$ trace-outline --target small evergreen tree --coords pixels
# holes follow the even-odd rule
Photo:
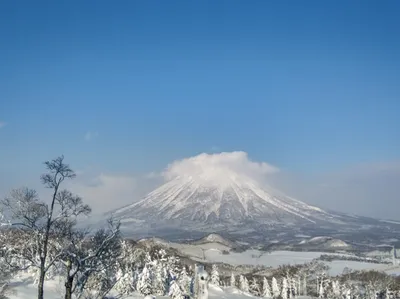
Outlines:
[[[243,291],[249,293],[249,283],[247,278],[245,276],[244,278],[244,282]]]
[[[181,271],[181,270],[179,267],[179,258],[175,256],[169,256],[166,261],[166,268],[168,272],[169,278],[169,283],[175,278],[176,278]]]
[[[185,295],[190,293],[190,287],[191,279],[188,274],[184,265],[180,274],[179,276],[178,283],[178,284]]]
[[[240,275],[239,282],[239,289],[244,292],[249,292],[249,286],[247,278],[242,275]]]
[[[298,279],[294,278],[292,278],[292,280],[291,287],[293,296],[296,297],[298,294]]]
[[[281,297],[284,299],[288,299],[288,286],[287,279],[288,278],[284,277],[282,282],[282,286]]]
[[[234,274],[232,272],[230,280],[230,286],[232,287],[236,287],[236,279]]]
[[[325,284],[321,281],[320,285],[319,286],[319,295],[318,293],[319,298],[324,298],[325,296]]]
[[[245,276],[241,275],[239,277],[239,289],[242,290],[243,290],[244,281],[244,277]]]
[[[175,279],[171,280],[169,291],[169,296],[174,299],[182,299],[184,298],[183,293],[181,289]]]
[[[164,264],[160,261],[157,261],[155,267],[154,265],[155,271],[154,275],[153,284],[154,294],[162,296],[165,295],[168,289],[168,274]]]
[[[133,272],[132,271],[128,271],[128,273],[123,273],[122,269],[118,269],[117,273],[116,274],[117,283],[115,284],[114,288],[118,293],[119,294],[123,295],[127,295],[133,292],[134,291],[133,284],[133,276],[129,274]]]
[[[333,281],[332,284],[332,289],[333,297],[336,298],[340,298],[341,296],[341,292],[340,285],[339,281]]]
[[[271,298],[272,296],[272,295],[269,283],[268,282],[267,278],[264,277],[263,280],[262,297],[267,298]]]
[[[211,277],[210,283],[217,286],[220,286],[220,281],[218,269],[217,265],[213,264],[212,266]]]
[[[279,287],[278,283],[275,277],[273,277],[272,280],[272,292],[273,298],[278,298],[280,296],[281,292],[280,288]]]
[[[151,274],[148,268],[147,269],[147,265],[145,265],[139,277],[137,284],[137,289],[141,294],[146,295],[150,295],[152,292],[152,283]]]

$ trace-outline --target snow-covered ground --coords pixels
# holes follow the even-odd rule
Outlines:
[[[209,299],[243,299],[258,298],[248,294],[242,292],[236,288],[229,287],[227,288],[221,288],[213,285],[209,285]],[[15,292],[16,293],[9,296],[10,299],[31,299],[36,297],[37,287],[29,280],[21,280],[13,283]],[[45,299],[62,299],[63,297],[62,285],[59,281],[53,280],[55,281],[47,281],[45,285]],[[141,299],[145,297],[141,295],[137,293],[122,298],[126,299]],[[306,299],[310,297],[296,297],[299,299]],[[157,298],[170,298],[168,297],[158,296]]]
[[[223,254],[221,250],[213,248],[202,250],[203,258],[200,254],[191,256],[198,256],[200,261],[205,259],[206,261],[218,263],[219,262],[235,265],[250,265],[257,266],[261,265],[275,268],[281,265],[292,265],[308,263],[324,254],[330,254],[332,253],[318,252],[305,252],[283,251],[264,252],[257,250],[249,250],[239,253],[231,252],[228,254]],[[346,267],[354,270],[379,269],[384,269],[387,265],[378,264],[354,261],[333,261],[331,262],[323,261],[330,267],[329,274],[334,276],[341,274]],[[195,251],[191,251],[192,255]]]
[[[37,297],[37,286],[33,284],[33,280],[28,277],[23,278],[17,278],[11,283],[12,289],[12,294],[8,296],[11,299],[31,299]],[[54,299],[59,299],[63,298],[62,293],[63,295],[62,286],[62,282],[58,280],[51,280],[49,281],[45,281],[45,298]]]
[[[220,250],[214,249],[210,249],[204,251],[206,259],[211,262],[221,262],[233,265],[250,265],[257,266],[262,265],[268,267],[277,267],[281,265],[288,264],[294,265],[295,264],[301,264],[309,262],[318,257],[324,253],[318,252],[303,252],[283,251],[279,251],[267,252],[256,250],[248,250],[240,253],[232,252],[228,254],[223,254]]]
[[[322,252],[305,252],[277,251],[269,253],[256,250],[250,250],[240,253],[231,253],[225,256],[221,251],[214,249],[205,249],[210,246],[205,246],[204,251],[206,259],[212,262],[222,262],[234,265],[240,265],[244,264],[251,265],[262,265],[274,267],[285,264],[299,264],[309,262],[323,254],[327,254]],[[333,261],[331,262],[324,262],[330,266],[329,275],[337,275],[342,273],[345,267],[355,270],[367,270],[374,269],[383,271],[389,274],[400,274],[400,266],[396,266],[368,263],[353,261]],[[15,278],[12,284],[15,293],[10,295],[10,299],[26,299],[35,298],[37,290],[36,286],[30,278],[26,276],[21,276]],[[216,298],[235,299],[245,299],[253,296],[244,293],[235,288],[221,288],[210,285],[210,299]],[[63,298],[63,285],[62,280],[56,280],[45,281],[45,297],[48,299],[59,299]],[[133,294],[125,299],[138,299],[144,297],[139,294]],[[161,298],[169,298],[167,297],[158,297]]]

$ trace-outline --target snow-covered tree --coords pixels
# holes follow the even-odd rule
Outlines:
[[[271,290],[270,286],[266,277],[264,277],[263,280],[262,293],[262,297],[267,298],[271,298],[272,296]]]
[[[181,270],[179,266],[179,258],[175,256],[171,255],[173,256],[168,256],[166,262],[166,268],[168,272],[169,278],[168,284],[170,281],[178,276]]]
[[[214,285],[218,286],[220,285],[220,281],[218,267],[215,263],[214,265],[213,263],[212,268],[210,280],[210,283]]]
[[[260,287],[258,282],[256,278],[254,276],[249,287],[249,289],[250,293],[256,296],[260,296]]]
[[[287,284],[288,296],[289,298],[293,298],[292,285],[292,278],[287,274],[286,280],[287,278]]]
[[[282,283],[282,287],[281,296],[283,299],[287,299],[288,297],[288,284],[287,279],[288,278],[284,277]]]
[[[321,281],[319,285],[319,292],[318,294],[319,298],[324,298],[325,296],[325,284]]]
[[[248,281],[246,277],[242,275],[240,275],[239,280],[239,289],[244,292],[249,292],[249,285]]]
[[[118,269],[117,274],[116,273],[117,282],[114,288],[120,295],[126,295],[130,294],[134,291],[133,280],[133,271],[129,271],[125,273],[120,269]]]
[[[13,190],[10,195],[1,202],[3,207],[11,218],[9,222],[17,229],[22,228],[26,237],[17,255],[24,255],[24,259],[30,261],[32,267],[37,267],[39,274],[37,299],[43,299],[44,295],[44,282],[48,271],[60,257],[65,254],[64,247],[58,245],[58,240],[67,235],[76,226],[77,218],[82,215],[88,215],[91,210],[89,206],[84,204],[81,198],[66,190],[62,190],[62,184],[67,180],[75,178],[75,172],[70,169],[69,165],[64,163],[64,157],[60,156],[50,161],[45,162],[47,173],[42,175],[41,178],[43,185],[51,190],[51,197],[49,201],[41,200],[35,190],[24,188]]]
[[[318,297],[323,298],[329,297],[329,298],[333,296],[332,288],[329,287],[332,286],[331,280],[324,274],[320,277],[319,282]]]
[[[272,292],[273,298],[278,298],[280,296],[281,292],[280,288],[277,281],[275,277],[273,277],[272,280]]]
[[[90,289],[90,293],[96,293],[98,297],[104,297],[114,287],[117,282],[117,274],[119,267],[117,260],[120,254],[120,223],[110,220],[108,222],[108,228],[100,229],[91,236],[84,230],[71,230],[66,238],[59,244],[63,247],[64,254],[59,258],[64,266],[65,288],[65,298],[70,299],[74,293],[78,297],[83,293],[85,293],[85,289]]]
[[[162,262],[158,260],[158,261],[155,262],[154,271],[153,286],[154,294],[157,295],[162,296],[166,294],[168,290],[168,274],[167,270]]]
[[[244,282],[244,277],[245,276],[241,275],[239,277],[239,289],[242,290]]]
[[[184,298],[183,293],[181,289],[175,279],[173,279],[170,284],[169,293],[168,295],[172,298],[175,299],[182,299]]]
[[[291,280],[291,290],[292,295],[296,297],[298,294],[298,282],[299,280],[293,277]]]
[[[338,280],[332,282],[332,293],[334,298],[340,298],[341,294],[340,284]]]
[[[151,274],[146,264],[145,266],[142,271],[142,272],[139,277],[136,288],[141,294],[146,295],[150,295],[152,292],[152,281]]]
[[[185,266],[183,266],[180,275],[179,274],[178,284],[182,290],[184,294],[189,294],[190,292],[190,287],[191,279],[188,274]]]
[[[351,297],[351,288],[347,285],[343,285],[342,290],[342,298],[347,299],[351,299],[352,295]]]
[[[231,272],[230,282],[230,286],[232,287],[236,287],[236,279],[234,274],[232,273]]]

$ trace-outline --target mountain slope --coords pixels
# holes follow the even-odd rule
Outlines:
[[[223,183],[215,183],[207,179],[190,176],[178,177],[166,183],[149,194],[141,201],[114,211],[113,216],[126,220],[131,219],[140,219],[153,222],[176,220],[199,223],[220,224],[238,223],[250,220],[262,223],[277,224],[316,223],[321,221],[338,222],[332,215],[318,208],[292,198],[280,195],[276,192],[261,187],[254,181],[244,176],[233,175],[227,172]]]

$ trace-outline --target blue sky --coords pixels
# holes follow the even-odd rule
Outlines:
[[[364,163],[385,163],[399,159],[400,147],[400,37],[399,1],[152,1],[2,1],[0,7],[0,122],[5,124],[0,129],[0,178],[11,182],[35,179],[43,168],[41,162],[61,154],[78,170],[93,166],[100,171],[114,173],[145,173],[165,167],[171,161],[205,152],[243,150],[254,160],[264,161],[288,171],[307,173],[322,173]]]

